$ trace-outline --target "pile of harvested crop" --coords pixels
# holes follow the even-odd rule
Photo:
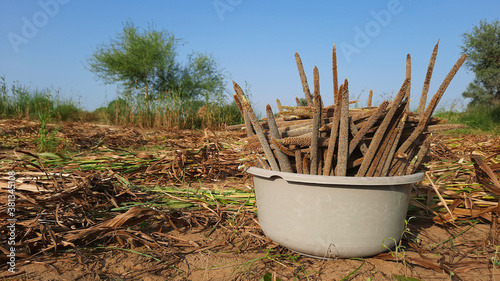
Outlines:
[[[267,108],[267,119],[260,123],[243,91],[237,83],[233,82],[236,94],[234,97],[244,118],[248,137],[247,148],[257,153],[257,165],[263,168],[277,171],[319,175],[371,177],[408,175],[413,173],[418,169],[429,149],[431,132],[456,128],[456,125],[442,125],[440,119],[431,117],[437,105],[454,76],[465,60],[467,55],[461,56],[452,68],[426,107],[427,96],[438,48],[436,43],[430,60],[417,112],[409,112],[411,81],[411,60],[408,54],[406,62],[406,78],[398,93],[392,101],[384,101],[377,107],[371,107],[371,91],[367,108],[349,109],[349,86],[347,78],[339,87],[338,83],[335,45],[333,49],[332,59],[334,98],[334,105],[325,106],[322,101],[319,84],[319,73],[317,67],[314,68],[314,88],[311,94],[299,54],[295,56],[304,92],[308,106],[301,106],[297,98],[297,106],[282,106],[278,99],[279,114],[275,117],[268,103]]]

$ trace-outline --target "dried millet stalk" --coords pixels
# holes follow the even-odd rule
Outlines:
[[[305,174],[310,174],[310,168],[309,170],[310,165],[309,156],[310,155],[306,154],[303,157],[302,166],[304,175]]]
[[[372,107],[372,100],[373,94],[373,90],[371,89],[369,93],[368,101],[367,103],[367,107]]]
[[[308,118],[312,118],[313,116],[313,111],[311,111],[306,109],[298,108],[294,108],[296,109],[292,109],[285,111],[280,112],[280,115],[287,116],[295,116]]]
[[[428,124],[429,119],[433,113],[439,101],[443,95],[446,89],[457,72],[466,59],[467,55],[465,54],[460,57],[456,63],[452,68],[448,74],[438,90],[431,100],[427,108],[420,118],[419,122],[416,128],[411,135],[400,147],[396,153],[404,153],[410,146],[423,132]]]
[[[349,80],[345,79],[343,92],[340,100],[339,101],[341,104],[339,136],[339,143],[337,160],[337,164],[335,172],[335,176],[345,176],[347,172],[347,163],[349,148],[348,149],[349,126],[349,98],[348,81]]]
[[[366,154],[365,154],[363,162],[356,176],[360,177],[364,177],[369,168],[372,163],[373,158],[378,149],[388,127],[401,101],[406,93],[406,89],[408,85],[409,81],[405,80],[402,86],[390,106],[390,108],[376,132]]]
[[[308,125],[306,126],[305,126],[295,129],[282,132],[283,137],[290,137],[299,136],[313,132],[312,131],[313,127],[312,125]]]
[[[314,107],[306,106],[282,106],[282,109],[290,111],[296,110],[297,109],[306,110],[310,112],[312,112],[314,109]]]
[[[245,129],[248,137],[255,135],[254,131],[253,131],[251,122],[244,108],[241,103],[240,99],[239,99],[238,95],[233,95],[234,100],[240,111],[244,119],[245,125]]]
[[[406,79],[409,81],[406,94],[405,93],[405,98],[409,101],[410,100],[411,84],[411,58],[410,54],[407,54],[406,65]],[[409,106],[409,102],[407,104],[407,106]]]
[[[296,62],[300,77],[304,93],[307,101],[307,105],[309,106],[313,106],[313,102],[312,98],[313,98],[310,92],[310,91],[307,80],[304,70],[302,62],[300,57],[298,53],[296,51],[295,56]]]
[[[273,153],[268,141],[260,124],[258,121],[249,101],[245,96],[243,91],[237,83],[233,81],[233,85],[236,92],[241,101],[243,106],[248,114],[251,121],[254,129],[264,150],[265,155],[273,171],[278,171],[280,170]]]
[[[429,147],[430,147],[431,139],[430,135],[427,135],[419,151],[416,156],[416,160],[415,163],[409,165],[406,171],[406,175],[409,175],[415,173],[424,159],[426,154],[427,154]]]
[[[280,114],[283,113],[283,105],[282,107],[281,103],[279,99],[276,99],[276,103],[277,103],[278,110]]]
[[[292,172],[292,167],[287,155],[283,152],[281,151],[279,146],[272,142],[272,146],[274,146],[277,158],[282,172]],[[266,107],[267,119],[268,117],[269,132],[272,138],[274,139],[281,138],[281,136],[278,130],[271,107],[268,103]]]
[[[375,123],[381,116],[387,107],[389,103],[388,101],[384,101],[378,108],[374,110],[374,111],[368,119],[368,120],[364,122],[363,126],[361,128],[351,141],[349,145],[349,155],[352,154],[355,148],[363,138],[366,134],[373,126]]]
[[[427,95],[429,88],[433,71],[438,50],[439,40],[438,41],[433,50],[429,63],[426,76],[424,82],[421,96],[417,112],[420,117],[424,112],[427,99]]]
[[[242,106],[237,94],[233,94],[233,97],[238,108],[241,113],[243,114],[244,108],[243,110],[243,106]]]
[[[337,100],[336,100],[339,89],[338,88],[338,78],[337,61],[336,50],[336,46],[334,43],[332,51],[332,70],[333,78],[334,104],[335,104],[339,101]]]
[[[379,111],[380,106],[369,110],[368,110],[364,112],[359,112],[355,114],[350,114],[352,115],[352,119],[355,124],[360,122],[364,120],[369,118],[375,114]],[[384,101],[382,104],[386,102],[387,102],[387,106],[386,104],[384,111],[389,106],[389,102],[388,101]],[[379,113],[383,115],[383,111]]]
[[[283,138],[281,141],[283,145],[287,146],[291,145],[295,145],[299,147],[309,147],[311,144],[311,136],[307,137],[301,136],[297,137],[291,137]]]
[[[271,138],[270,141],[271,141],[271,145],[275,145],[277,149],[283,153],[289,156],[295,157],[295,151],[288,148],[282,145],[277,139]]]
[[[438,125],[434,125],[428,126],[425,132],[430,132],[428,133],[434,132],[438,132],[452,130],[458,129],[467,128],[467,125],[461,124],[440,124]]]
[[[266,169],[270,169],[270,167],[268,163],[266,163],[268,162],[264,160],[259,157],[259,155],[256,155],[257,160],[261,167],[261,168]]]
[[[410,123],[416,123],[418,124],[420,122],[421,118],[416,116],[413,116],[411,115],[415,113],[409,112],[408,111],[408,116],[407,121]],[[431,117],[428,121],[427,125],[433,125],[440,124],[444,122],[441,118],[433,117]]]
[[[353,137],[354,138],[358,133],[359,132],[355,124],[352,121],[352,119],[349,115],[349,128]],[[362,137],[359,142],[359,148],[362,154],[364,155],[368,149],[367,146],[364,141]],[[353,151],[354,151],[355,147],[351,147],[350,144],[352,143],[352,139],[350,143],[349,142],[349,152],[347,158],[349,158]]]
[[[418,153],[421,148],[424,141],[427,136],[426,134],[421,134],[411,145],[404,153],[396,153],[392,163],[391,162],[391,167],[389,173],[390,176],[400,176],[405,174],[407,168]]]
[[[250,151],[259,152],[263,152],[262,146],[261,146],[260,142],[256,141],[258,142],[253,142],[246,144],[243,146],[243,150]]]
[[[327,155],[324,160],[323,175],[329,175],[333,165],[333,158],[337,140],[338,138],[338,130],[340,125],[341,103],[337,101],[335,109],[333,120],[331,124],[331,131],[328,144]],[[343,91],[343,85],[341,85],[339,90],[337,94],[339,96],[335,99],[338,101],[342,100],[340,96]]]
[[[401,134],[401,132],[404,126],[406,116],[405,114],[408,101],[405,97],[405,100],[399,107],[395,114],[387,131],[385,141],[381,145],[377,154],[366,176],[385,176],[386,171],[384,175],[384,168],[387,162],[387,170],[389,167],[391,162]]]
[[[297,97],[295,97],[295,99],[297,107],[303,106],[302,105],[299,98]]]
[[[312,136],[310,135],[308,136],[288,137],[277,141],[282,143],[283,145],[288,146],[294,145],[302,148],[309,147],[311,146],[311,142]],[[321,147],[328,147],[328,143],[329,139],[328,137],[319,137],[318,140],[318,146]]]
[[[302,153],[300,149],[296,149],[298,150],[295,150],[295,156],[296,170],[298,174],[303,174],[302,161]]]
[[[281,118],[280,119],[276,118],[278,119],[275,119],[278,127],[280,131],[287,130],[289,130],[301,127],[305,125],[312,124],[312,120],[311,119],[295,120],[291,121],[287,121]]]
[[[317,67],[314,67],[313,73],[314,75],[314,104],[313,125],[311,143],[311,166],[310,173],[314,175],[318,175],[318,170],[319,160],[318,153],[319,149],[318,147],[319,129],[321,125],[322,105],[319,87],[319,72]]]
[[[267,121],[269,129],[269,134],[270,132],[271,137],[278,139],[281,138],[281,135],[278,129],[272,110],[271,106],[268,104],[267,103],[266,109]]]
[[[386,176],[388,173],[395,153],[400,139],[403,132],[407,116],[407,114],[405,113],[398,126],[396,129],[397,130],[396,132],[397,134],[388,156],[387,157],[384,164],[381,175],[379,176]]]

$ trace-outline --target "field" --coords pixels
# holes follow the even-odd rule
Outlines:
[[[241,168],[249,164],[250,154],[242,149],[243,131],[179,130],[146,129],[76,122],[60,122],[56,124],[42,124],[38,121],[6,119],[0,121],[0,186],[0,233],[1,237],[0,276],[5,280],[333,280],[493,280],[500,277],[500,245],[497,208],[498,195],[482,169],[481,163],[473,163],[470,154],[478,155],[498,176],[500,137],[491,135],[433,135],[431,157],[426,165],[428,178],[416,185],[408,216],[408,224],[401,243],[396,248],[378,256],[360,259],[322,260],[301,256],[269,240],[259,227],[252,180]],[[15,273],[10,273],[8,237],[13,230],[8,227],[8,175],[16,178],[15,207]],[[39,152],[42,144],[49,152]],[[441,197],[436,196],[435,187]]]

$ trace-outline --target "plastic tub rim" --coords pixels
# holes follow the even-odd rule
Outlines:
[[[376,186],[399,185],[413,184],[422,181],[424,177],[424,172],[418,172],[410,175],[383,177],[365,177],[343,176],[333,176],[313,175],[292,173],[275,171],[254,167],[249,167],[245,171],[255,176],[266,178],[278,177],[290,182],[331,185],[336,184],[358,186]]]

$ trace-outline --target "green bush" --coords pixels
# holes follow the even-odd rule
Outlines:
[[[442,111],[436,114],[436,116],[445,119],[448,123],[455,124],[464,124],[470,127],[459,132],[470,133],[481,132],[490,133],[498,135],[500,134],[500,105],[491,104],[493,105],[469,105],[466,111],[462,112],[450,111]]]

